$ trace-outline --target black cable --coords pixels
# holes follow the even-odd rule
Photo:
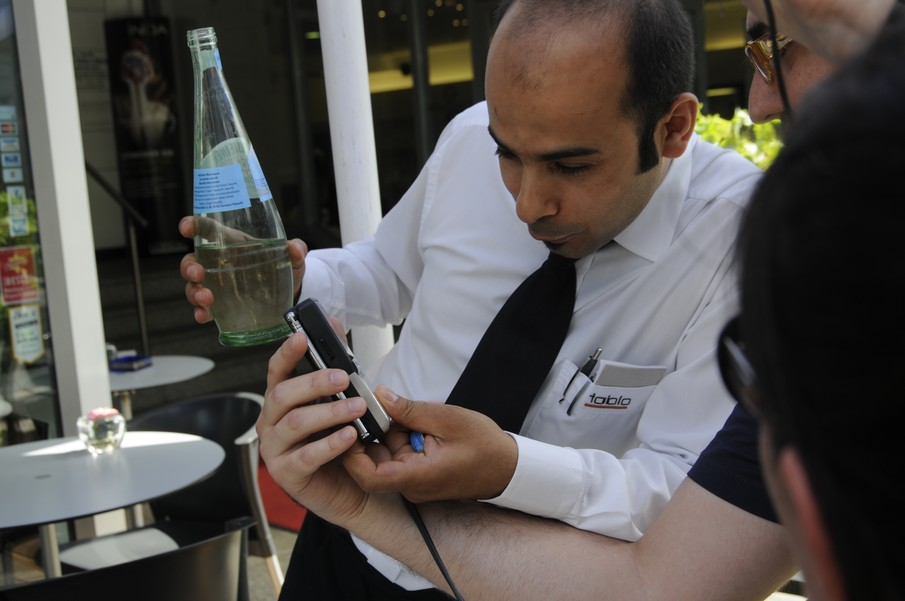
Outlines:
[[[787,94],[781,66],[781,59],[777,39],[777,32],[776,21],[771,2],[771,0],[764,0],[764,4],[771,36],[772,52],[776,77],[784,112],[784,119],[788,121],[792,120],[792,109]]]
[[[434,560],[441,572],[444,578],[458,601],[464,601],[464,599],[457,589],[442,560],[437,549],[416,505],[404,497],[402,497],[403,502],[410,515],[418,528]]]

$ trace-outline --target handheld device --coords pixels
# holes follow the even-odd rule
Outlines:
[[[336,399],[359,395],[366,401],[368,409],[365,415],[353,422],[364,442],[376,441],[387,432],[392,421],[370,388],[360,375],[358,366],[351,351],[333,330],[316,299],[308,299],[302,301],[283,315],[292,331],[304,333],[308,339],[306,358],[312,369],[339,368],[349,373],[350,385],[346,390],[335,395]],[[434,559],[458,601],[463,599],[451,578],[422,519],[417,507],[403,496],[402,500],[416,524]],[[410,432],[410,439],[415,452],[423,452],[423,436],[418,432]]]
[[[388,431],[392,420],[362,377],[358,366],[351,351],[334,331],[316,299],[309,298],[302,301],[283,315],[292,331],[304,333],[308,339],[308,348],[306,358],[312,369],[340,368],[349,373],[350,385],[346,390],[335,395],[336,399],[359,396],[365,400],[368,408],[366,414],[353,422],[363,442],[369,442],[377,440]]]

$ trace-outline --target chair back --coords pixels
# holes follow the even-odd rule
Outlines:
[[[111,566],[0,589],[0,601],[58,601],[62,599],[77,601],[110,598],[134,601],[227,601],[238,599],[243,529],[238,528],[174,550]]]
[[[242,517],[253,515],[243,471],[244,455],[257,457],[258,444],[254,426],[262,407],[261,396],[248,393],[235,392],[205,396],[169,404],[138,415],[128,422],[127,428],[132,431],[167,431],[193,434],[218,442],[225,449],[225,459],[215,473],[208,478],[187,488],[150,502],[151,509],[156,520],[175,521],[215,521],[225,524]]]
[[[194,434],[217,442],[225,449],[225,459],[215,473],[207,479],[149,503],[158,529],[164,532],[180,545],[197,539],[196,522],[215,522],[227,529],[255,523],[248,531],[246,553],[264,558],[274,589],[279,594],[284,576],[267,518],[258,482],[259,444],[255,424],[264,404],[263,395],[247,392],[227,392],[199,397],[170,404],[142,413],[128,422],[128,429],[135,431],[170,431]]]

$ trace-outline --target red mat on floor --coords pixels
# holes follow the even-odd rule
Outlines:
[[[259,465],[258,477],[260,489],[269,524],[272,526],[294,531],[299,531],[307,509],[297,504],[290,496],[277,485],[269,474],[263,461]]]

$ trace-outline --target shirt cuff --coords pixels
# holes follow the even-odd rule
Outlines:
[[[354,543],[370,564],[386,578],[391,582],[407,590],[412,591],[434,588],[432,583],[412,570],[406,565],[392,557],[376,549],[353,534],[351,536]]]
[[[509,484],[502,494],[485,502],[539,516],[560,519],[570,516],[573,508],[583,493],[583,473],[581,455],[574,449],[552,445],[521,436],[511,434],[518,445],[518,459],[515,472]]]

